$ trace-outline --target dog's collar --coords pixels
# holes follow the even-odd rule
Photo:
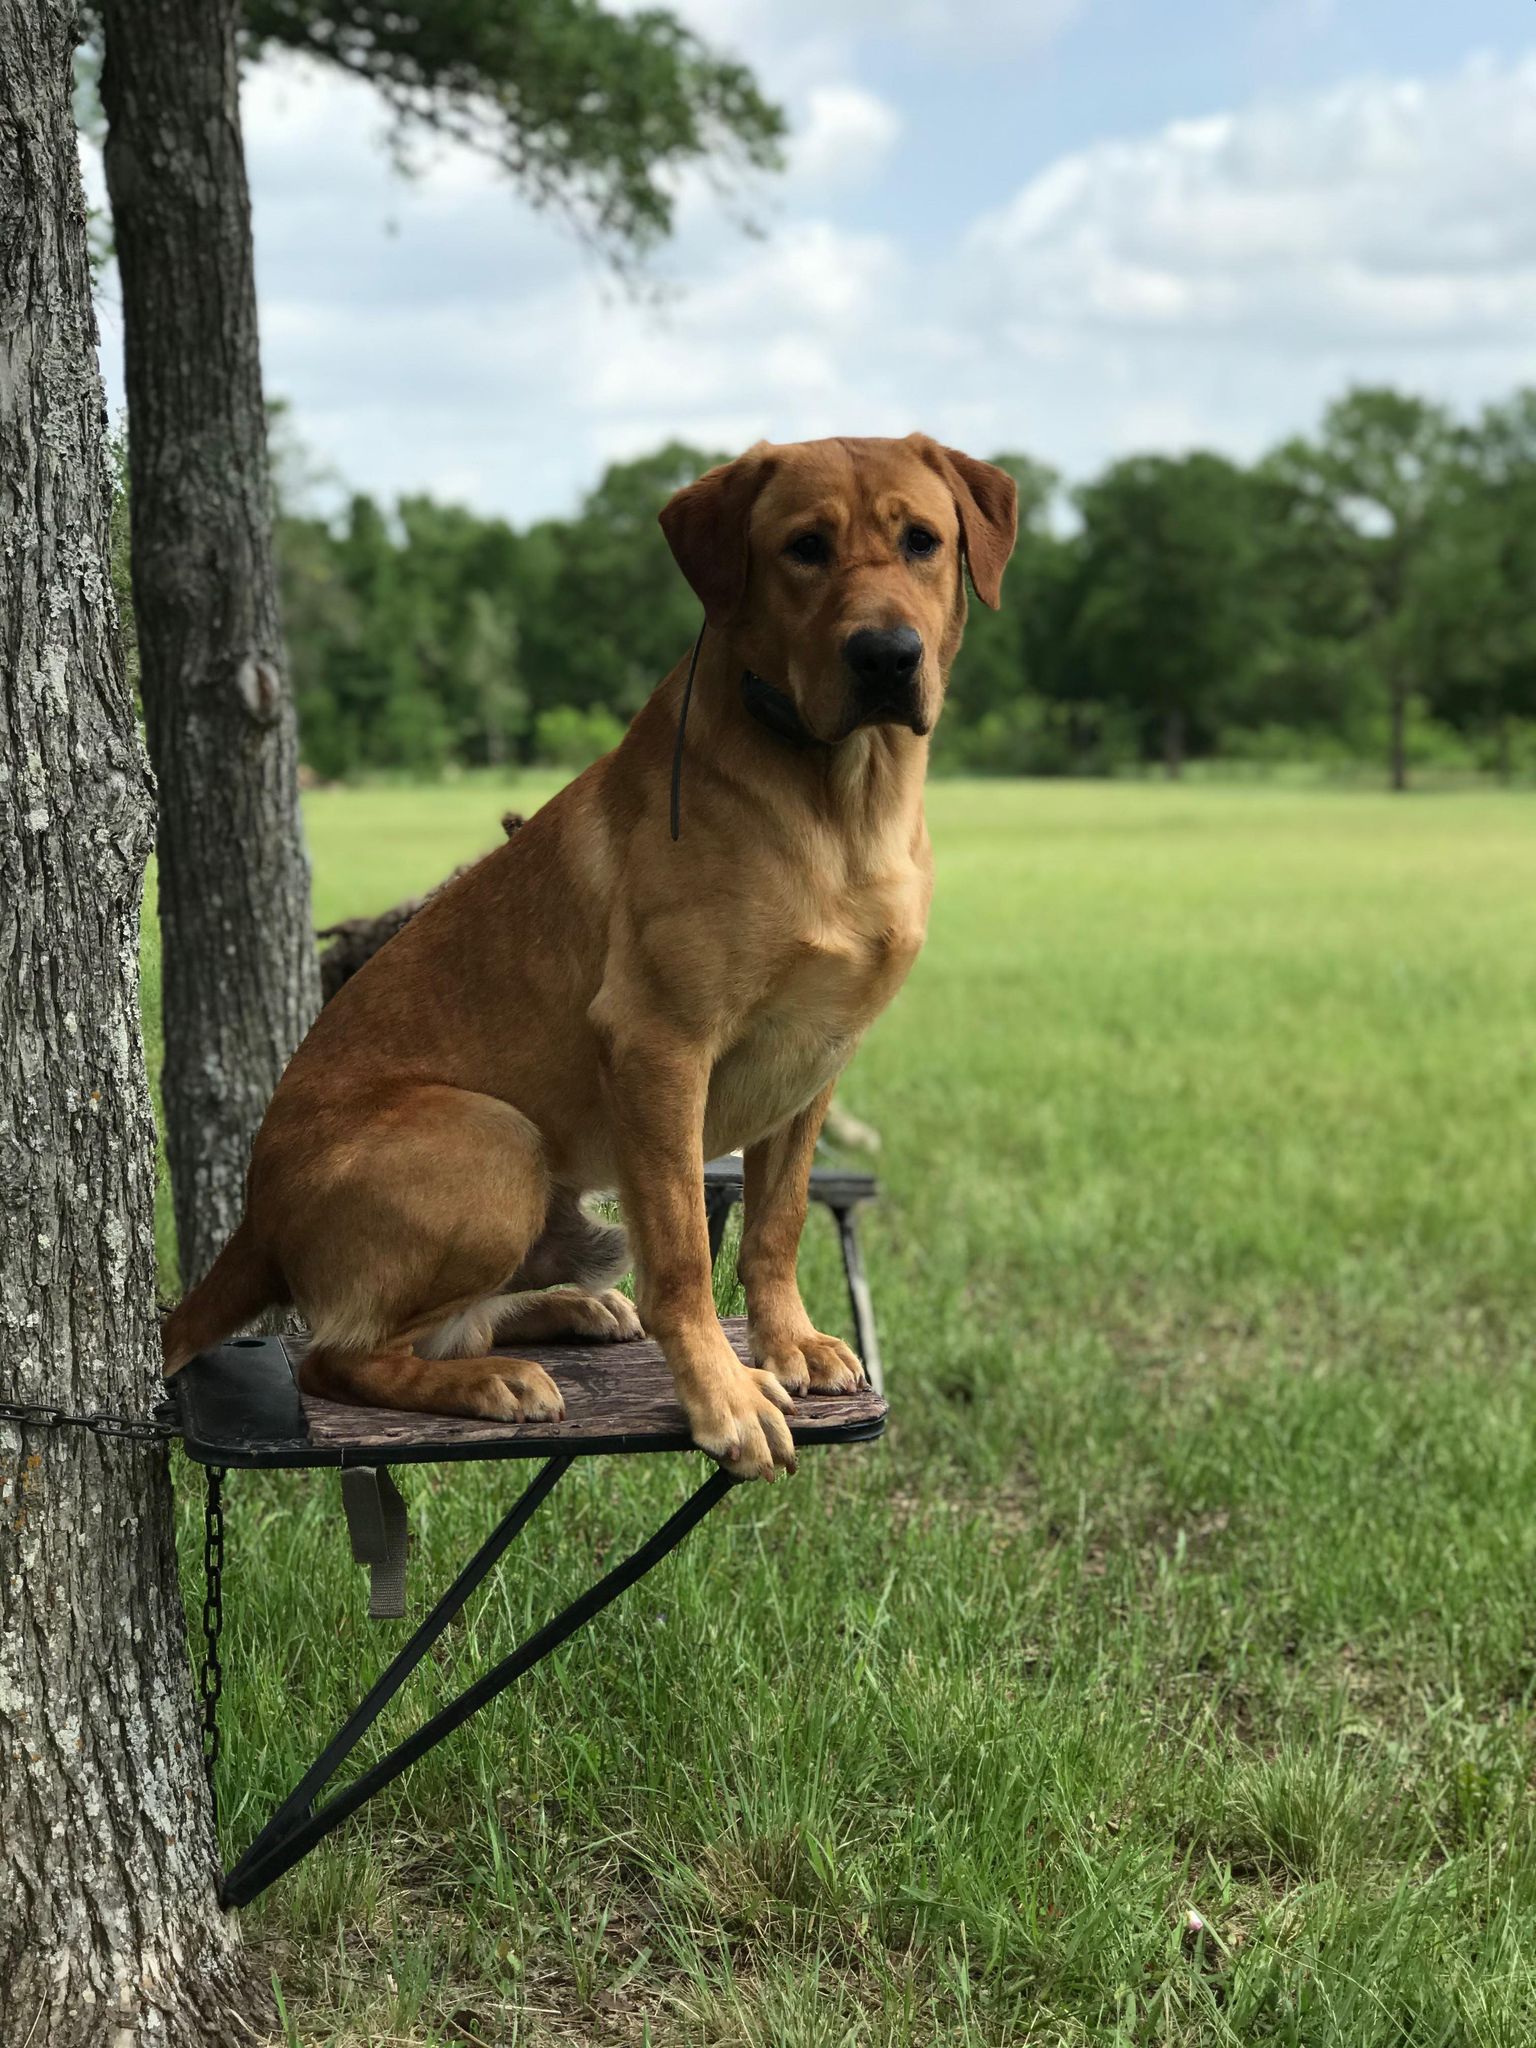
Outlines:
[[[748,713],[763,729],[782,742],[798,749],[824,746],[803,720],[789,695],[749,669],[743,669],[740,680],[741,701]]]
[[[789,695],[751,671],[743,669],[740,684],[743,706],[758,724],[782,742],[800,749],[827,745],[817,739],[800,716]],[[669,812],[670,837],[675,843],[681,836],[681,784],[685,729],[705,628],[702,623],[690,655],[679,711],[672,763]]]

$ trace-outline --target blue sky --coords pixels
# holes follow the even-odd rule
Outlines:
[[[653,294],[636,300],[472,158],[441,151],[418,180],[401,181],[379,146],[383,118],[365,87],[289,61],[251,72],[244,93],[266,375],[315,455],[349,483],[384,496],[424,489],[523,519],[568,509],[608,462],[678,435],[714,449],[829,432],[902,432],[919,425],[977,453],[1022,448],[1077,478],[1130,449],[1214,446],[1245,457],[1311,422],[1350,381],[1391,380],[1468,409],[1536,375],[1536,8],[1522,0],[972,0],[681,1],[700,32],[749,59],[793,123],[790,170],[753,195],[763,235],[744,238],[698,178],[683,182],[677,238],[653,264]],[[103,317],[109,386],[119,388],[111,280]]]
[[[1433,77],[1454,69],[1474,50],[1512,57],[1536,46],[1536,6],[1523,0],[1175,0],[1099,0],[1075,9],[1047,44],[1013,51],[999,63],[984,46],[968,49],[960,31],[942,53],[909,39],[866,34],[859,42],[859,74],[869,88],[915,114],[913,134],[929,136],[928,146],[904,152],[891,185],[866,196],[863,218],[875,222],[891,207],[919,234],[941,234],[983,194],[996,196],[1043,168],[1052,158],[1102,137],[1156,129],[1175,119],[1213,114],[1367,75]]]

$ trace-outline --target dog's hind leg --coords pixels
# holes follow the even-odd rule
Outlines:
[[[616,1342],[642,1337],[643,1329],[634,1304],[614,1288],[594,1292],[574,1285],[505,1297],[495,1305],[494,1341],[499,1344],[534,1343],[573,1339],[595,1342]]]
[[[418,1357],[408,1345],[368,1354],[324,1345],[312,1347],[300,1365],[299,1382],[306,1393],[345,1403],[510,1422],[559,1419],[566,1411],[556,1382],[534,1361],[487,1356],[446,1359]]]
[[[488,1355],[507,1280],[543,1230],[550,1197],[539,1134],[516,1110],[493,1098],[437,1085],[414,1085],[341,1105],[345,1114],[294,1164],[302,1137],[287,1133],[287,1174],[262,1187],[262,1161],[253,1171],[253,1189],[274,1211],[273,1235],[285,1279],[314,1337],[299,1374],[304,1391],[332,1399],[502,1420],[543,1418],[564,1412],[560,1394],[549,1376],[531,1362]]]
[[[644,1334],[634,1303],[609,1284],[627,1272],[630,1262],[627,1236],[621,1226],[592,1217],[571,1190],[557,1187],[551,1195],[543,1229],[509,1283],[506,1298],[496,1306],[495,1341],[532,1343],[572,1339],[600,1342],[634,1339]]]

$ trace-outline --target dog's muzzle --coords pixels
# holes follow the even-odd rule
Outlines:
[[[842,653],[852,683],[851,727],[882,723],[904,725],[919,735],[928,729],[922,714],[919,680],[923,654],[922,638],[913,626],[860,629],[849,636]]]

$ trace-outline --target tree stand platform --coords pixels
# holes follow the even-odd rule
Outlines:
[[[222,1880],[220,1896],[227,1908],[249,1903],[384,1786],[547,1656],[669,1553],[739,1481],[716,1469],[648,1540],[388,1753],[322,1802],[319,1795],[577,1457],[692,1451],[686,1421],[658,1346],[643,1340],[597,1347],[563,1344],[516,1347],[516,1356],[537,1359],[566,1397],[565,1419],[512,1425],[338,1404],[300,1393],[293,1370],[302,1339],[237,1338],[190,1361],[172,1383],[184,1449],[208,1474],[203,1700],[210,1761],[216,1756],[223,1532],[221,1487],[225,1470],[338,1467],[354,1556],[371,1569],[371,1614],[398,1617],[405,1612],[406,1506],[388,1470],[395,1464],[496,1459],[543,1459],[542,1467],[388,1664],[369,1691]],[[850,1395],[802,1397],[790,1428],[801,1447],[868,1442],[883,1433],[887,1410],[883,1396],[869,1388]],[[747,1358],[745,1322],[732,1319],[722,1325],[738,1356]]]

